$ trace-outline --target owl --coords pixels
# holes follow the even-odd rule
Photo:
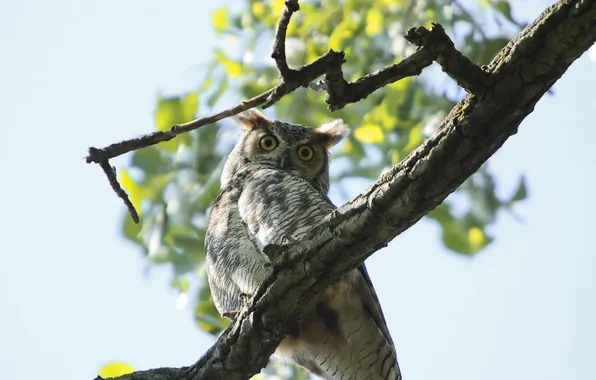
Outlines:
[[[329,189],[329,149],[349,133],[347,127],[338,121],[328,122],[315,129],[269,119],[257,111],[251,110],[241,114],[236,118],[244,128],[240,138],[227,160],[221,178],[221,190],[210,213],[205,243],[208,280],[216,308],[223,317],[234,318],[268,275],[271,267],[264,248],[270,245],[282,246],[300,239],[336,208],[326,195]],[[299,337],[285,336],[274,354],[287,361],[292,361],[325,380],[400,380],[401,376],[396,357],[395,348],[376,294],[365,266],[360,267],[343,275],[339,282],[325,289],[304,312]]]

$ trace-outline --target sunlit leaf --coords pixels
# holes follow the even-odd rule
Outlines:
[[[395,165],[401,161],[401,155],[399,151],[400,150],[394,149],[392,150],[391,151],[391,161],[392,165]]]
[[[140,217],[142,213],[141,206],[141,202],[144,197],[146,193],[143,188],[132,179],[128,173],[127,169],[122,169],[119,174],[118,179],[122,187],[127,193],[130,200]]]
[[[487,242],[486,238],[483,231],[479,228],[473,227],[468,230],[468,242],[470,246],[470,252],[476,252],[485,246]]]
[[[372,7],[367,14],[366,23],[365,33],[369,36],[377,35],[382,31],[383,27],[383,15],[379,8]]]
[[[283,8],[285,4],[285,0],[272,0],[272,8],[271,10],[272,14],[276,15],[280,15]]]
[[[215,30],[220,32],[226,29],[228,25],[228,22],[227,11],[226,7],[221,7],[219,8],[213,12],[212,17],[212,24]]]
[[[328,45],[330,49],[337,51],[343,50],[343,49],[346,44],[346,40],[352,37],[354,31],[357,26],[354,22],[348,19],[344,19],[333,31],[330,36],[328,41]]]
[[[467,216],[456,218],[453,213],[448,203],[443,203],[428,214],[430,218],[435,220],[441,225],[442,233],[442,241],[447,248],[459,253],[469,255],[475,254],[487,245],[492,242],[492,238],[486,235],[484,231],[479,226],[471,225],[474,219]]]
[[[198,108],[198,93],[192,92],[182,98],[181,103],[181,108],[182,116],[184,120],[183,122],[187,122],[193,119]]]
[[[410,131],[408,138],[408,143],[404,148],[404,152],[408,153],[412,151],[418,147],[424,140],[424,136],[422,130],[423,129],[423,125],[421,124],[416,125],[418,126],[413,127]]]
[[[267,10],[265,5],[260,1],[255,1],[252,5],[251,9],[254,16],[255,17],[259,19],[265,16]]]
[[[234,61],[229,58],[220,50],[216,48],[215,53],[216,59],[223,65],[226,70],[227,75],[230,77],[235,77],[239,76],[242,72],[242,65],[239,63]]]
[[[98,374],[101,378],[111,378],[120,376],[128,374],[134,372],[134,368],[130,364],[122,362],[112,362],[103,366],[99,369]]]
[[[355,137],[359,140],[365,143],[371,144],[383,142],[384,138],[384,134],[382,130],[379,125],[373,124],[365,124],[358,128],[354,133]]]
[[[174,125],[180,122],[183,122],[181,116],[179,106],[179,98],[173,99],[163,99],[159,102],[158,107],[155,113],[155,122],[158,130],[163,131],[170,129]],[[176,149],[179,141],[175,138],[168,141],[161,143],[160,147],[170,152],[174,152]]]

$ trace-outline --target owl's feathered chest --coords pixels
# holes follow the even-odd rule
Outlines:
[[[333,204],[306,179],[288,172],[270,168],[257,167],[253,170],[244,170],[233,177],[217,198],[210,215],[209,225],[206,236],[206,249],[210,283],[213,289],[220,289],[221,295],[215,299],[218,310],[228,311],[239,306],[226,294],[232,294],[230,279],[237,286],[240,293],[252,294],[269,273],[270,269],[268,256],[264,252],[265,247],[269,245],[283,246],[301,238],[333,210]]]

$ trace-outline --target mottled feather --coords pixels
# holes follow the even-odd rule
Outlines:
[[[222,189],[211,211],[206,239],[206,249],[209,282],[216,307],[223,316],[232,317],[241,309],[247,296],[251,296],[269,273],[269,259],[264,252],[266,246],[273,245],[283,246],[304,237],[306,233],[323,220],[335,207],[326,196],[329,186],[329,162],[327,150],[347,134],[347,128],[338,121],[329,122],[316,129],[270,120],[255,110],[240,115],[238,119],[243,125],[244,131],[239,142],[227,160],[222,177]],[[286,336],[276,351],[277,356],[293,361],[320,377],[330,380],[397,380],[401,379],[394,346],[377,296],[365,267],[361,265],[358,269],[346,273],[340,280],[323,291],[304,312],[300,337]],[[306,145],[309,160],[299,155]],[[264,137],[269,139],[267,145],[262,145]]]

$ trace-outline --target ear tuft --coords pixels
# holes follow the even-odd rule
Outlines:
[[[256,109],[249,109],[238,114],[233,118],[240,123],[243,129],[249,130],[254,128],[272,123],[273,122]]]
[[[333,119],[335,120],[326,121],[315,130],[315,132],[326,137],[325,146],[329,148],[335,145],[341,141],[345,137],[349,135],[350,131],[347,125],[343,123],[342,119]]]

